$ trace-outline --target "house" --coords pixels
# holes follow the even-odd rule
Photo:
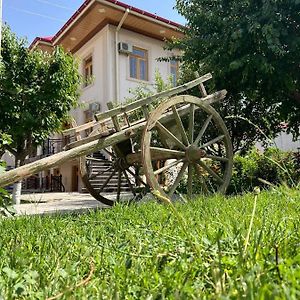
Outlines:
[[[60,45],[73,54],[80,62],[80,70],[85,80],[81,93],[80,101],[84,106],[71,112],[77,124],[82,124],[92,120],[94,113],[107,110],[107,101],[119,102],[123,99],[130,96],[129,90],[144,83],[151,87],[155,81],[155,73],[157,69],[165,80],[171,76],[176,82],[178,66],[176,61],[162,62],[156,60],[161,57],[167,57],[180,54],[164,50],[166,40],[182,37],[179,24],[115,0],[86,0],[59,31],[52,37],[36,38],[29,47],[33,50],[37,48],[50,52],[54,46]],[[27,188],[34,188],[41,185],[49,190],[49,178],[52,177],[58,180],[58,189],[61,189],[60,180],[65,191],[82,191],[82,184],[78,174],[78,162],[75,160],[27,180]],[[62,150],[64,142],[61,136],[56,135],[50,139],[38,150],[39,157],[49,155]]]

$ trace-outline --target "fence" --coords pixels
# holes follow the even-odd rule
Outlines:
[[[38,191],[45,192],[43,191],[54,192],[65,192],[65,188],[62,182],[62,175],[54,176],[55,175],[51,175],[49,176],[43,177],[41,178],[37,176],[33,176],[29,177],[28,178],[23,180],[22,185],[22,189],[25,191]]]

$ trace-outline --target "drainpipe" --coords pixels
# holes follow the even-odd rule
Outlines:
[[[122,26],[130,11],[128,8],[125,11],[125,12],[116,29],[115,34],[115,72],[116,76],[115,81],[116,79],[115,86],[115,103],[118,103],[120,96],[119,88],[120,84],[119,73],[119,55],[118,50],[119,36],[119,32]]]

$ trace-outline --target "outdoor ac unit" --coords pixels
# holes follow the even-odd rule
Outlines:
[[[133,49],[132,50],[132,45],[128,43],[123,42],[119,42],[118,45],[118,49],[119,53],[123,53],[126,54],[132,53]]]
[[[97,112],[100,111],[101,105],[100,107],[100,103],[96,102],[92,102],[94,103],[90,103],[89,106],[89,110],[93,112]]]

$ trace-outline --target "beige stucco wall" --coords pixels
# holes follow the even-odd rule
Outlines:
[[[15,160],[13,155],[8,152],[4,152],[6,153],[2,156],[2,159],[0,156],[0,160],[1,159],[6,162],[7,166],[12,167],[14,167],[15,163]]]
[[[292,134],[287,134],[286,132],[282,132],[274,141],[276,146],[277,147],[282,150],[287,151],[295,151],[300,150],[300,139],[297,141],[293,141],[293,139]]]
[[[79,50],[75,54],[80,63],[79,70],[83,75],[84,60],[91,55],[93,59],[93,70],[94,80],[92,84],[82,89],[81,93],[80,102],[87,105],[83,106],[88,110],[88,103],[97,102],[101,103],[101,111],[107,110],[106,102],[111,101],[116,101],[116,95],[115,48],[115,33],[116,27],[111,25],[107,25]],[[158,62],[156,59],[160,57],[166,57],[172,53],[163,50],[164,42],[127,30],[121,28],[119,32],[119,41],[126,42],[138,47],[148,50],[149,71],[148,69],[149,81],[143,81],[131,79],[129,75],[129,57],[124,54],[118,54],[119,64],[119,80],[120,84],[119,88],[120,102],[126,97],[130,97],[129,89],[138,87],[141,83],[145,83],[149,86],[153,86],[155,82],[155,72],[157,68],[165,81],[171,76],[169,62]],[[84,108],[79,108],[72,112],[78,124],[84,123],[84,116],[83,114]]]
[[[119,41],[129,43],[137,47],[144,49],[148,51],[148,81],[143,81],[130,78],[129,61],[129,57],[123,54],[119,54],[119,63],[120,85],[120,98],[121,102],[125,97],[130,97],[129,89],[134,89],[143,82],[149,86],[154,86],[155,82],[155,73],[157,69],[164,80],[167,81],[171,74],[170,69],[170,62],[161,62],[157,61],[158,58],[163,57],[167,57],[173,54],[163,49],[165,44],[164,42],[130,31],[121,28],[119,35]],[[115,28],[111,28],[111,32],[113,32]]]
[[[75,57],[79,60],[79,70],[81,74],[83,74],[84,68],[84,60],[90,56],[92,56],[93,68],[93,83],[86,87],[82,87],[80,101],[84,106],[70,112],[75,118],[77,124],[83,124],[85,120],[84,121],[84,116],[83,111],[88,109],[88,104],[94,102],[101,103],[102,110],[105,103],[105,99],[110,99],[110,89],[107,85],[108,79],[107,80],[108,61],[110,58],[108,54],[107,48],[108,36],[108,28],[107,26],[99,32],[87,43],[78,51],[75,53]]]

